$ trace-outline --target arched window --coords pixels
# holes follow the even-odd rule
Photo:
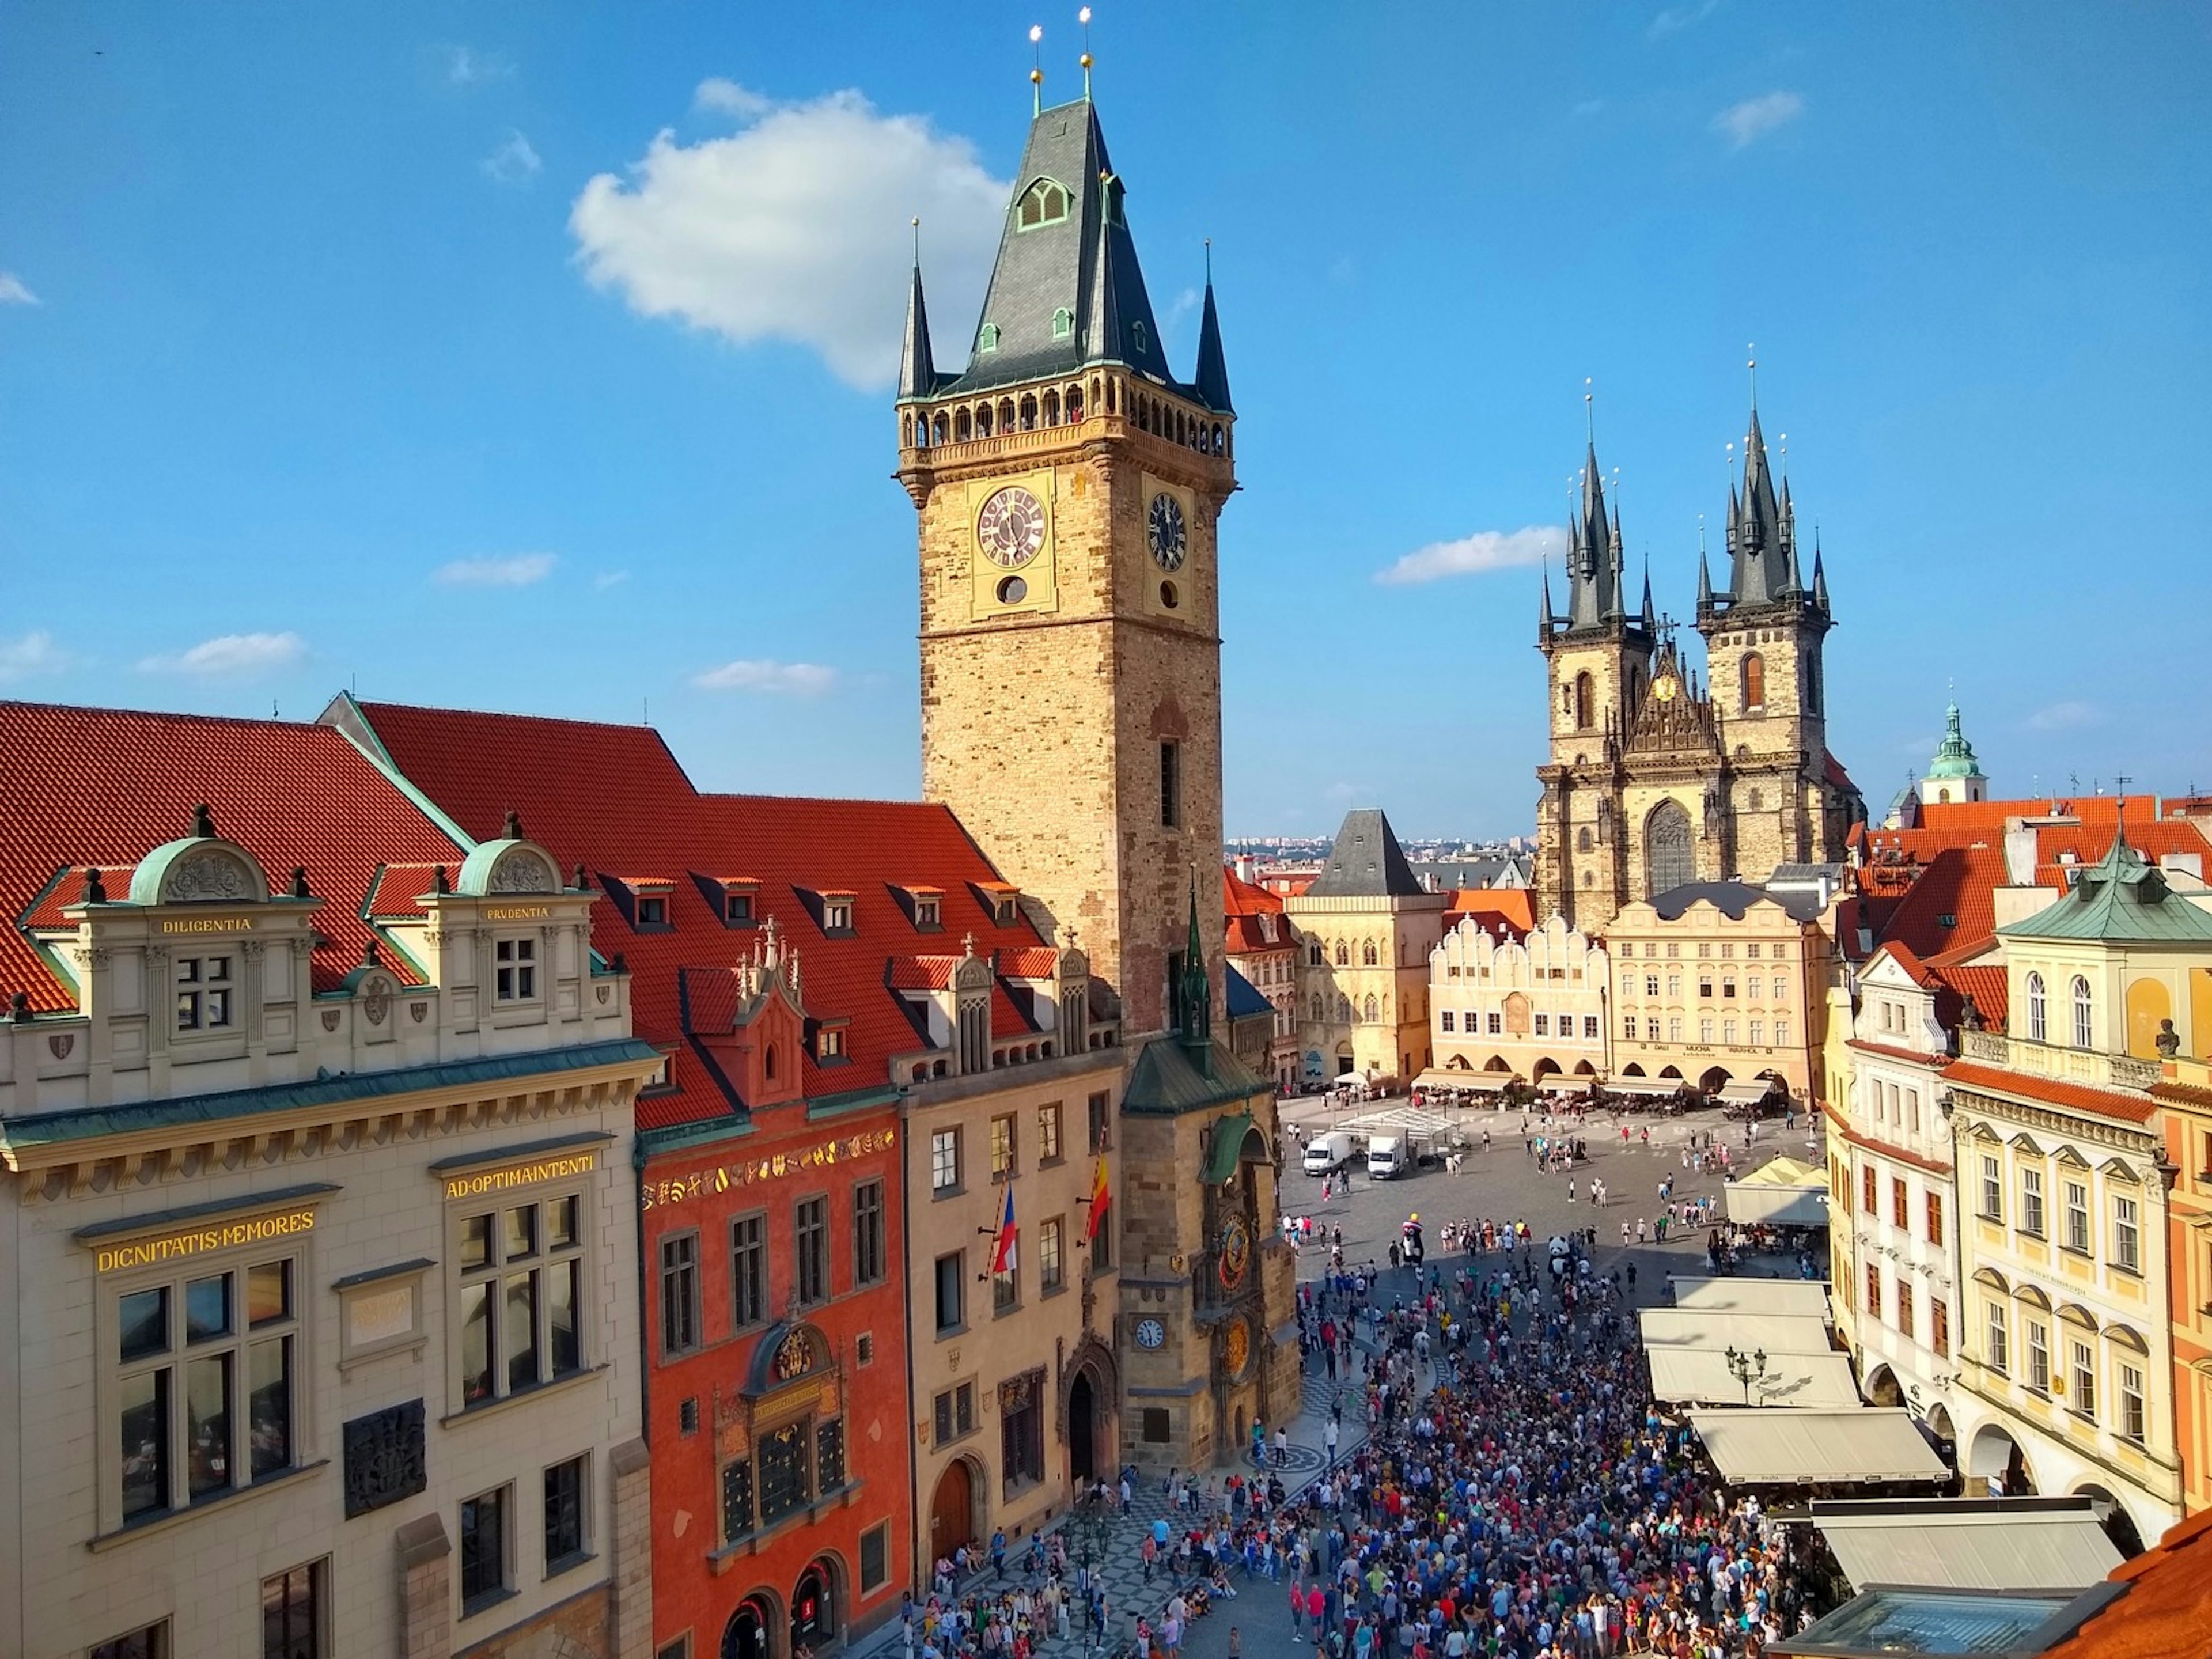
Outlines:
[[[1574,716],[1577,730],[1589,730],[1594,724],[1594,684],[1590,675],[1586,672],[1577,674],[1574,685]]]
[[[1024,231],[1063,221],[1067,216],[1069,198],[1066,191],[1057,183],[1048,179],[1040,179],[1032,185],[1021,198],[1018,209],[1018,227]]]
[[[1324,951],[1321,942],[1316,939],[1309,941],[1308,951],[1308,963],[1310,967],[1320,967],[1324,965]]]
[[[2028,1036],[2032,1042],[2042,1042],[2047,1040],[2047,1013],[2045,982],[2039,973],[2031,972],[2027,978]]]
[[[1039,409],[1036,398],[1032,395],[1025,395],[1020,401],[1018,407],[1018,429],[1025,431],[1035,429],[1038,424]]]
[[[763,1076],[765,1080],[774,1081],[777,1074],[778,1056],[776,1046],[772,1042],[765,1047],[763,1053]]]
[[[957,413],[955,419],[955,441],[968,442],[973,435],[973,427],[971,415],[969,409],[963,407]]]
[[[1338,1000],[1338,1024],[1351,1024],[1352,1017],[1352,1006],[1347,995],[1340,994]]]
[[[1762,708],[1765,702],[1765,679],[1763,657],[1759,652],[1751,652],[1743,658],[1741,667],[1741,706],[1745,712]]]
[[[1583,825],[1577,832],[1577,845],[1579,851],[1587,853],[1594,850],[1595,839],[1594,831],[1590,826]]]
[[[1378,962],[1376,945],[1371,939],[1364,942],[1362,952],[1363,966],[1376,967]]]
[[[1364,1018],[1368,1023],[1375,1023],[1378,1018],[1378,1005],[1376,997],[1371,994],[1366,996],[1364,1005]]]
[[[2086,977],[2075,975],[2071,981],[2070,993],[2073,1044],[2076,1048],[2087,1049],[2093,1047],[2092,1000],[2090,986]]]
[[[1646,822],[1645,836],[1646,898],[1655,896],[1695,879],[1695,861],[1691,819],[1686,809],[1679,803],[1668,799],[1655,809]]]
[[[1334,958],[1336,966],[1348,966],[1350,962],[1349,947],[1346,941],[1340,940],[1336,943]]]
[[[1320,1023],[1325,1018],[1323,996],[1319,993],[1314,993],[1310,1000],[1310,1018],[1316,1023]]]
[[[985,323],[979,331],[978,349],[979,352],[989,352],[996,350],[1000,343],[1000,331],[995,324]]]

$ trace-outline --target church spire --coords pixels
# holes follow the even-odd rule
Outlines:
[[[1203,1072],[1210,1069],[1212,995],[1199,917],[1195,878],[1191,883],[1188,935],[1182,984],[1176,990],[1182,1044]]]
[[[1548,567],[1547,562],[1542,576],[1540,620],[1540,641],[1548,640],[1555,629],[1555,617],[1549,586]]]
[[[1700,617],[1709,614],[1714,607],[1714,594],[1711,577],[1709,563],[1705,551],[1700,549],[1697,611]]]
[[[936,390],[938,377],[934,365],[921,270],[917,258],[913,271],[896,395],[900,400],[931,397]]]
[[[1599,630],[1620,617],[1617,529],[1608,513],[1593,439],[1587,447],[1580,506],[1570,528],[1568,623],[1571,631]]]
[[[1813,597],[1815,606],[1824,616],[1829,613],[1830,608],[1829,596],[1824,565],[1816,535],[1816,548],[1814,565]]]
[[[1647,636],[1656,637],[1656,622],[1650,581],[1647,554],[1646,564],[1644,577],[1641,616],[1642,629]]]

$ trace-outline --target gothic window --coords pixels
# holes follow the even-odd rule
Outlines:
[[[1376,945],[1372,939],[1364,942],[1362,954],[1364,966],[1373,967],[1377,965],[1377,951]]]
[[[1350,962],[1349,947],[1346,941],[1339,940],[1335,946],[1335,966],[1348,966]]]
[[[1316,1023],[1321,1023],[1325,1018],[1323,998],[1320,993],[1314,993],[1310,1000],[1310,1018]]]
[[[1323,947],[1319,940],[1309,941],[1308,958],[1309,965],[1314,967],[1324,966],[1324,955]]]
[[[2072,980],[2070,988],[2073,1047],[2086,1049],[2093,1048],[2091,991],[2087,979],[2076,975]]]
[[[1352,1018],[1352,1006],[1348,995],[1339,994],[1337,1023],[1346,1024],[1351,1024]]]
[[[1743,711],[1747,713],[1764,708],[1765,701],[1765,676],[1763,655],[1753,651],[1745,656],[1741,665],[1741,701]]]
[[[1377,999],[1371,994],[1365,998],[1364,1005],[1364,1018],[1365,1021],[1371,1024],[1376,1021],[1379,1017]]]
[[[1032,185],[1021,198],[1018,210],[1018,223],[1020,229],[1026,230],[1060,222],[1067,216],[1069,198],[1066,191],[1054,181],[1041,179]]]
[[[1648,817],[1645,832],[1646,897],[1652,897],[1696,879],[1691,820],[1687,812],[1678,802],[1664,801]]]
[[[1586,853],[1593,851],[1595,839],[1592,828],[1586,825],[1578,830],[1577,844],[1578,850]]]
[[[2047,1012],[2045,983],[2039,973],[2031,972],[2027,978],[2029,1040],[2040,1043],[2047,1040]]]
[[[1591,676],[1587,672],[1577,674],[1574,686],[1574,714],[1577,730],[1589,730],[1594,724],[1594,685]]]

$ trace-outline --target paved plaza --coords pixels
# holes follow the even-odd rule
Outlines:
[[[1636,1264],[1635,1306],[1655,1305],[1669,1273],[1705,1273],[1705,1230],[1686,1230],[1665,1243],[1620,1246],[1621,1219],[1653,1221],[1666,1210],[1658,1189],[1671,1175],[1675,1201],[1722,1196],[1723,1175],[1690,1170],[1683,1159],[1692,1133],[1724,1137],[1740,1172],[1781,1153],[1807,1154],[1807,1125],[1786,1131],[1778,1119],[1760,1124],[1747,1150],[1742,1124],[1728,1122],[1716,1109],[1674,1118],[1596,1112],[1577,1127],[1536,1110],[1526,1118],[1528,1137],[1581,1133],[1590,1156],[1569,1175],[1541,1173],[1524,1141],[1521,1111],[1450,1108],[1468,1146],[1457,1175],[1430,1168],[1394,1181],[1373,1182],[1356,1169],[1350,1188],[1322,1200],[1322,1180],[1304,1175],[1286,1138],[1280,1200],[1286,1216],[1312,1218],[1315,1241],[1301,1251],[1300,1282],[1319,1278],[1329,1262],[1322,1231],[1342,1226],[1347,1266],[1376,1265],[1382,1306],[1413,1287],[1410,1272],[1389,1268],[1388,1250],[1409,1214],[1422,1218],[1431,1267],[1451,1260],[1440,1245],[1443,1223],[1525,1220],[1538,1239],[1576,1228],[1598,1227],[1593,1270],[1601,1274]],[[1127,1648],[1137,1616],[1156,1617],[1175,1586],[1164,1571],[1146,1580],[1141,1561],[1142,1538],[1158,1516],[1172,1514],[1159,1477],[1142,1481],[1129,1516],[1113,1521],[1095,1569],[1109,1601],[1109,1651]],[[1239,1569],[1230,1575],[1237,1594],[1188,1626],[1183,1659],[1229,1659],[1234,1631],[1241,1659],[1279,1658],[1295,1650],[1284,1584],[1246,1578]],[[1285,1486],[1294,1493],[1318,1475],[1323,1462],[1322,1432],[1338,1392],[1315,1363],[1304,1379],[1304,1412],[1291,1425]],[[1322,1098],[1285,1100],[1282,1123],[1302,1127],[1309,1138],[1352,1118],[1406,1106],[1404,1101],[1379,1101],[1332,1110]],[[1346,1395],[1338,1454],[1343,1457],[1365,1439],[1364,1405]],[[1078,1624],[1068,1639],[1039,1645],[1042,1659],[1073,1659],[1094,1645]],[[896,1623],[861,1640],[866,1655],[899,1654],[903,1642]],[[1609,1202],[1601,1208],[1589,1201],[1593,1179],[1607,1184]],[[994,1587],[988,1571],[962,1588],[969,1593]],[[1068,1531],[1071,1562],[1082,1559],[1076,1532]],[[1778,1262],[1752,1267],[1751,1272],[1783,1270]],[[1208,1474],[1216,1491],[1226,1470]]]

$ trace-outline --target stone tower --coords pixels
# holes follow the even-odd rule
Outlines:
[[[1209,276],[1194,379],[1182,382],[1169,368],[1095,107],[1088,98],[1039,112],[1030,130],[981,316],[961,372],[936,371],[919,269],[915,276],[898,394],[899,476],[919,512],[923,793],[951,807],[1026,902],[1048,938],[1078,932],[1096,971],[1111,980],[1132,1036],[1172,1025],[1186,957],[1185,902],[1194,870],[1210,875],[1221,857],[1222,807],[1217,519],[1234,488],[1233,413]],[[1219,987],[1218,930],[1211,930],[1207,979]]]
[[[1618,818],[1621,749],[1651,680],[1656,629],[1647,574],[1639,611],[1627,612],[1621,529],[1617,506],[1609,519],[1593,441],[1586,456],[1582,506],[1570,525],[1566,616],[1554,615],[1548,575],[1545,575],[1538,644],[1547,659],[1549,707],[1549,757],[1538,774],[1546,791],[1540,809],[1539,888],[1570,921],[1600,926],[1629,897],[1627,848]]]

